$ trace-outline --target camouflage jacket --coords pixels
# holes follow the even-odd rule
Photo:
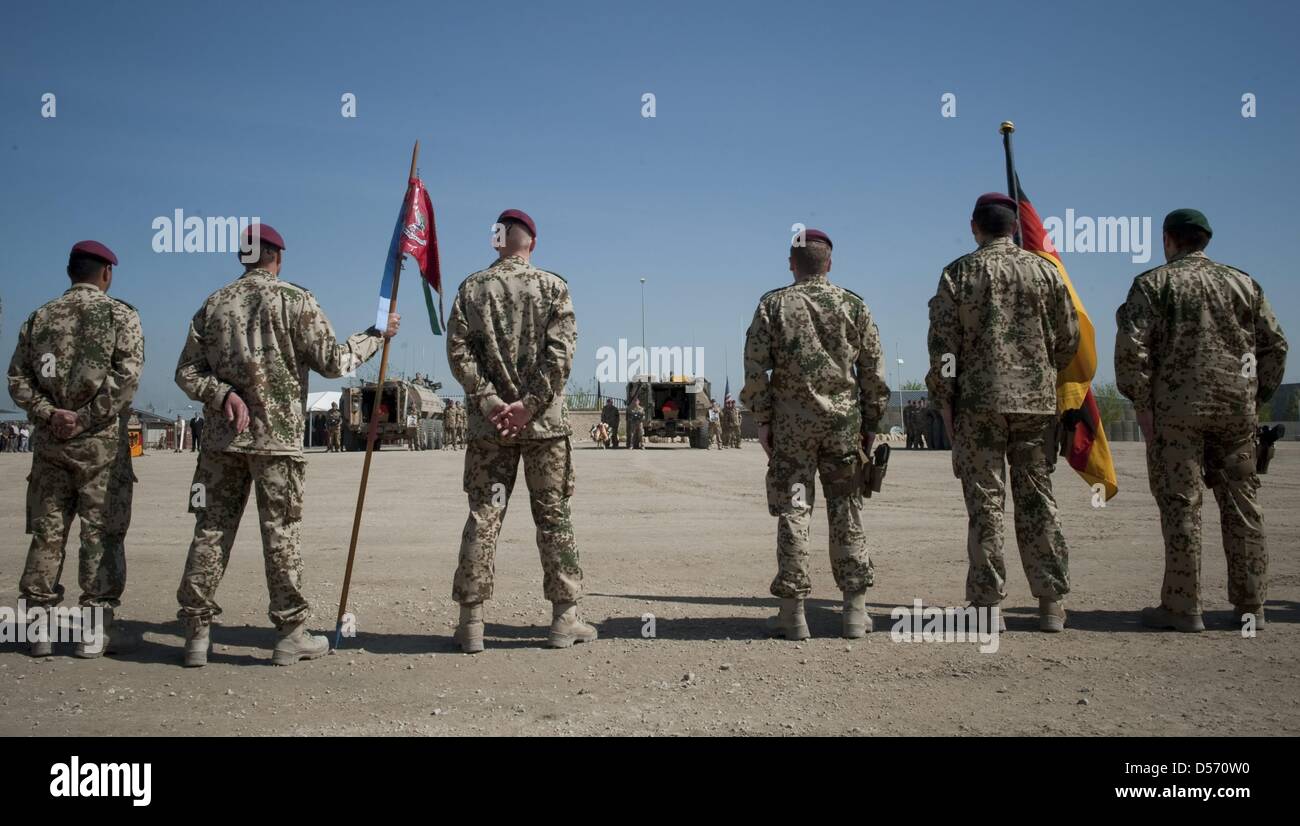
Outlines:
[[[209,296],[191,321],[188,336],[176,368],[176,383],[190,398],[203,402],[209,425],[203,440],[202,450],[265,454],[301,455],[309,369],[333,379],[352,372],[381,349],[383,339],[376,329],[354,335],[340,344],[331,325],[310,291],[256,268]],[[234,390],[248,406],[251,420],[246,432],[236,435],[233,422],[227,421],[222,409],[227,394]]]
[[[567,283],[558,275],[535,267],[516,256],[508,256],[466,278],[458,290],[448,323],[448,359],[453,374],[464,389],[469,439],[493,436],[496,432],[488,417],[498,405],[521,400],[533,416],[518,439],[552,438],[571,434],[564,402],[564,389],[570,374],[576,346],[576,319]]]
[[[1068,289],[1053,265],[1038,255],[1019,249],[1009,237],[991,239],[973,252],[954,261],[943,269],[936,294],[929,303],[930,323],[928,341],[930,368],[926,379],[932,405],[957,411],[1048,414],[1057,412],[1057,374],[1071,363],[1080,343],[1079,319]]]
[[[342,422],[342,415],[341,411],[332,408],[326,415],[327,425],[332,429],[336,429],[341,428]]]
[[[8,389],[15,403],[27,411],[35,427],[33,450],[61,443],[46,427],[56,408],[75,412],[83,432],[73,439],[125,440],[129,406],[138,387],[144,361],[144,340],[138,313],[132,306],[111,297],[92,285],[78,284],[33,312],[19,330],[18,341],[8,372]]]
[[[1115,366],[1118,388],[1139,410],[1174,416],[1255,416],[1258,403],[1271,399],[1283,379],[1288,343],[1259,285],[1247,274],[1211,260],[1201,252],[1191,253],[1136,276],[1125,303],[1118,309]]]
[[[875,432],[890,396],[878,330],[864,301],[854,293],[830,282],[824,273],[769,292],[761,298],[747,333],[744,359],[746,380],[739,396],[760,426],[769,424],[774,416],[785,413],[801,419],[812,419],[837,430]]]
[[[724,426],[730,428],[735,427],[739,427],[741,423],[741,412],[739,407],[734,405],[730,407],[723,406],[720,410],[720,423]]]

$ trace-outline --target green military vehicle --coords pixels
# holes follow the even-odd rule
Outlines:
[[[693,448],[707,449],[709,445],[709,428],[708,413],[712,400],[709,380],[698,377],[675,376],[669,381],[655,381],[643,376],[635,379],[627,384],[627,404],[639,397],[645,413],[644,428],[645,437],[686,437]]]

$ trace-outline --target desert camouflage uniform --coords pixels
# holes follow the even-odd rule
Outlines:
[[[1003,517],[1005,504],[1004,457],[1009,462],[1017,544],[1033,596],[1058,600],[1069,592],[1068,549],[1061,529],[1050,477],[1055,467],[1057,418],[1056,374],[1072,361],[1080,340],[1079,320],[1067,287],[1052,265],[1004,237],[995,239],[946,266],[930,306],[929,351],[931,367],[927,377],[933,415],[941,420],[942,409],[954,410],[953,468],[962,482],[969,519],[967,597],[974,605],[992,606],[1006,597],[1006,569],[1003,551]],[[943,375],[945,353],[955,356],[955,377]]]
[[[724,445],[723,441],[721,421],[722,417],[721,408],[711,408],[708,413],[708,429],[709,433],[708,448],[711,449],[716,444],[719,450],[723,449]]]
[[[741,448],[741,414],[740,409],[737,405],[733,404],[729,406],[724,405],[721,412],[721,425],[723,433],[723,445],[734,448]]]
[[[618,436],[620,421],[620,417],[617,408],[611,403],[607,403],[601,410],[600,420],[608,426],[609,434],[608,445],[613,448],[617,448],[619,440]]]
[[[125,586],[126,570],[124,542],[130,521],[134,477],[131,466],[127,421],[144,362],[144,341],[136,309],[90,285],[78,284],[34,312],[22,326],[7,377],[10,395],[34,423],[32,472],[28,478],[27,531],[32,537],[18,591],[30,605],[52,606],[61,603],[65,587],[59,583],[65,557],[65,541],[74,515],[80,518],[79,582],[81,606],[117,608]],[[65,442],[49,431],[49,419],[56,409],[74,411],[83,432]]]
[[[629,401],[626,413],[627,417],[628,447],[632,449],[644,449],[644,423],[645,415],[644,408],[638,405],[635,406]]]
[[[877,327],[863,299],[820,274],[763,295],[747,333],[745,353],[745,383],[740,396],[758,424],[771,427],[773,450],[765,479],[770,514],[778,518],[777,545],[778,571],[769,590],[779,598],[804,598],[812,591],[808,568],[808,541],[815,496],[815,475],[820,474],[827,501],[831,563],[836,585],[846,593],[858,593],[873,585],[874,575],[861,522],[862,497],[857,482],[862,466],[862,436],[876,430],[889,396]]]
[[[209,296],[192,320],[176,372],[176,383],[191,398],[204,403],[208,426],[189,496],[190,511],[196,515],[195,531],[178,594],[179,617],[192,626],[207,624],[221,609],[214,597],[225,570],[250,488],[256,493],[269,595],[269,618],[281,631],[306,621],[310,609],[301,589],[302,571],[300,536],[305,464],[302,450],[309,369],[333,379],[353,371],[382,348],[382,337],[374,328],[339,343],[329,322],[310,291],[256,268]],[[250,426],[240,435],[221,410],[228,392],[235,391],[249,408]]]
[[[522,457],[542,565],[544,598],[557,604],[580,601],[582,573],[570,513],[574,483],[569,426],[563,391],[569,376],[576,345],[576,322],[567,284],[560,276],[534,267],[518,256],[508,256],[469,277],[459,287],[448,325],[448,358],[453,373],[464,389],[469,431],[463,483],[470,504],[453,585],[453,600],[468,605],[492,598],[496,541]],[[488,418],[495,408],[521,399],[533,416],[519,435],[503,440]]]
[[[468,420],[466,408],[458,404],[455,409],[454,414],[455,429],[453,434],[455,447],[463,450],[466,446],[466,440]]]
[[[1200,613],[1202,472],[1209,476],[1220,511],[1222,536],[1228,566],[1229,598],[1234,606],[1259,606],[1266,600],[1268,562],[1262,512],[1257,498],[1256,449],[1257,404],[1272,398],[1282,380],[1288,346],[1278,323],[1258,284],[1249,276],[1195,251],[1138,276],[1117,315],[1115,367],[1118,386],[1140,412],[1152,411],[1156,436],[1146,445],[1150,486],[1160,508],[1166,560],[1162,596],[1163,607],[1182,614]]]
[[[336,409],[331,409],[327,414],[328,444],[327,451],[332,452],[341,452],[342,430],[342,412]]]

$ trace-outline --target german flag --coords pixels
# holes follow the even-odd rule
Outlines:
[[[1015,179],[1019,208],[1022,248],[1041,256],[1055,267],[1068,290],[1078,315],[1080,326],[1080,345],[1072,363],[1058,375],[1057,391],[1058,411],[1073,428],[1073,440],[1068,449],[1068,463],[1090,487],[1100,482],[1104,487],[1107,501],[1118,493],[1117,479],[1111,454],[1091,385],[1097,365],[1095,330],[1056,250],[1051,243],[1040,217],[1020,186],[1019,175]]]

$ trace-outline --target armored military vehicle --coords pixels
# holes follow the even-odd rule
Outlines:
[[[709,444],[708,411],[711,403],[710,382],[702,377],[673,376],[671,381],[655,381],[645,376],[639,376],[627,384],[627,403],[639,397],[645,413],[644,430],[646,437],[686,437],[693,448],[707,449]]]
[[[446,403],[436,394],[441,384],[394,379],[385,381],[382,393],[376,393],[377,385],[373,382],[343,389],[339,408],[343,414],[343,445],[345,450],[365,450],[372,415],[378,410],[379,421],[376,439],[376,450],[387,444],[405,446],[407,438],[407,416],[413,413],[419,421],[418,445],[423,448],[441,447],[441,423]]]

